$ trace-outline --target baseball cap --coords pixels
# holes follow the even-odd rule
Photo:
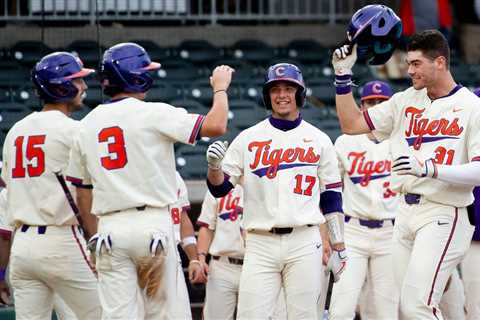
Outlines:
[[[480,87],[478,87],[474,89],[473,93],[479,97],[480,97]]]
[[[391,87],[385,82],[377,80],[375,80],[367,83],[363,86],[361,96],[361,101],[363,101],[369,99],[389,99],[393,94]]]

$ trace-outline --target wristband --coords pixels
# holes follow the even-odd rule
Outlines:
[[[342,95],[347,94],[351,92],[351,86],[354,85],[352,81],[352,75],[350,74],[345,74],[343,75],[336,75],[335,78],[334,84],[336,88],[336,94],[338,95]]]
[[[195,236],[188,236],[184,238],[183,238],[181,242],[182,242],[182,248],[184,248],[190,245],[196,245],[197,242]]]
[[[0,281],[4,281],[5,279],[6,269],[0,269]]]
[[[213,94],[220,93],[218,92],[223,92],[227,93],[227,90],[225,89],[220,89],[215,91],[214,90]]]
[[[200,261],[195,259],[193,259],[189,261],[189,265],[190,265],[195,263],[200,265],[201,266],[202,265]]]

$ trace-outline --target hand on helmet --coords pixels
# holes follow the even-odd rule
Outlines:
[[[220,65],[222,66],[218,66],[213,70],[212,75],[210,78],[210,83],[212,88],[214,92],[218,91],[227,90],[230,84],[232,77],[232,75],[235,70],[232,68],[226,65]]]
[[[353,47],[349,44],[347,44],[340,47],[335,50],[332,56],[332,64],[336,75],[343,75],[352,74],[352,70],[351,70],[355,63],[357,59],[357,47],[356,43]]]

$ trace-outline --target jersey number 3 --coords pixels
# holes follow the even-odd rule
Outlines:
[[[46,135],[36,135],[27,137],[23,136],[19,136],[15,139],[14,143],[15,149],[15,166],[12,170],[12,178],[24,178],[28,172],[28,177],[35,177],[39,176],[44,173],[45,169],[45,154],[41,146],[45,143]],[[25,157],[29,163],[25,169],[24,163],[24,159],[23,146],[26,139]]]
[[[123,131],[119,126],[115,126],[102,129],[98,135],[98,141],[101,143],[108,142],[108,151],[109,155],[101,158],[101,164],[105,169],[110,170],[118,169],[122,168],[126,165],[128,161],[126,152],[124,136]]]

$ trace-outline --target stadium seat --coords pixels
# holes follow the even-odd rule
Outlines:
[[[146,97],[146,101],[159,102],[165,102],[177,99],[183,99],[183,95],[182,90],[161,81],[157,81],[154,85],[148,92]]]
[[[130,41],[136,43],[144,48],[148,53],[152,61],[158,62],[162,64],[163,64],[163,61],[170,58],[172,53],[170,49],[168,48],[158,46],[156,43],[150,40],[137,40],[135,39]]]
[[[100,104],[104,101],[108,100],[111,97],[105,96],[103,95],[101,86],[98,84],[94,86],[89,86],[88,91],[87,89],[87,94],[83,102],[85,106],[87,106],[91,108],[93,108]]]
[[[100,61],[104,51],[104,48],[100,47],[96,41],[88,40],[78,40],[71,43],[65,50],[72,53],[80,57],[86,67],[96,69],[98,69],[99,61]]]
[[[189,99],[177,99],[167,102],[170,104],[175,107],[179,107],[184,108],[190,113],[201,114],[205,115],[208,111],[210,109],[204,106],[204,105],[197,101]]]
[[[76,120],[81,120],[92,110],[89,108],[84,107],[81,109],[76,111],[71,114],[71,118],[75,119]]]
[[[307,96],[314,97],[324,104],[331,105],[335,104],[335,90],[333,85],[318,84],[314,83],[309,83],[308,86],[307,92]]]
[[[198,80],[191,84],[191,85],[186,91],[186,98],[190,99],[194,99],[200,102],[205,105],[211,105],[213,98],[213,93],[211,85],[206,81],[202,80]]]
[[[249,108],[243,108],[245,109],[239,108],[231,111],[232,116],[230,120],[230,126],[234,126],[238,130],[243,130],[252,126],[262,120],[266,118],[266,114],[262,115],[260,112],[256,112]]]
[[[6,102],[12,101],[12,93],[10,89],[11,88],[1,88],[0,86],[0,101],[1,103]]]
[[[26,116],[32,112],[28,110],[20,111],[13,111],[3,110],[3,108],[0,112],[0,119],[1,117],[0,126],[0,130],[4,132],[4,133],[8,132],[11,127],[18,121],[22,119]]]
[[[180,58],[187,60],[195,64],[209,65],[221,59],[222,55],[220,49],[215,47],[207,41],[203,40],[186,40],[181,43],[178,48],[178,54]]]
[[[198,145],[194,147],[185,145],[183,145],[177,149],[176,156],[176,161],[177,169],[181,175],[185,179],[203,179],[206,177],[207,169],[207,164],[206,160],[205,155],[207,149],[207,145]]]
[[[9,87],[16,88],[21,87],[30,82],[28,69],[27,69],[13,61],[0,61],[0,87]]]
[[[190,82],[200,77],[199,69],[190,63],[189,62],[177,59],[170,59],[162,62],[162,68],[155,73],[156,77],[168,82],[182,82],[180,83]]]
[[[41,109],[41,102],[39,98],[35,92],[33,87],[30,85],[19,88],[15,88],[12,92],[13,98],[15,102],[21,103],[29,109],[31,110],[35,110],[37,111]]]
[[[299,40],[295,40],[289,43],[286,48],[288,57],[299,61],[303,63],[310,63],[321,64],[330,63],[329,49],[324,47],[314,40],[306,39]]]
[[[274,49],[262,41],[250,39],[245,39],[236,42],[231,48],[230,55],[236,59],[249,61],[254,64],[264,64],[270,60],[276,53]]]
[[[11,54],[14,59],[23,65],[29,68],[33,66],[44,56],[54,51],[53,50],[40,41],[19,41],[12,47]]]

